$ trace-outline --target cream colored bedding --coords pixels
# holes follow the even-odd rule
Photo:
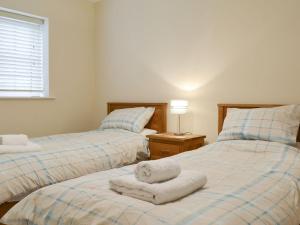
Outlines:
[[[0,154],[0,204],[9,201],[19,200],[33,191],[45,186],[92,173],[122,166],[130,164],[135,162],[139,153],[147,154],[147,141],[144,136],[127,131],[117,130],[107,130],[103,131],[93,131],[80,133],[64,134],[32,139],[32,141],[40,145],[42,150],[37,152],[10,154]]]
[[[108,182],[110,178],[124,175],[133,174],[134,165],[106,171],[100,172],[40,189],[24,199],[8,212],[2,222],[13,225],[38,224],[55,225],[59,224],[70,225],[174,225],[214,225],[218,224],[229,225],[257,225],[264,224],[299,225],[299,214],[300,154],[298,149],[287,145],[272,142],[258,141],[225,141],[212,144],[200,149],[172,157],[180,163],[183,169],[195,170],[200,171],[208,177],[208,182],[204,188],[188,196],[177,201],[162,205],[155,205],[151,203],[120,195],[110,190]]]

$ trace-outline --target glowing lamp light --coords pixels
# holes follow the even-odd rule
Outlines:
[[[170,103],[171,109],[171,113],[174,114],[185,114],[187,112],[188,108],[188,101],[184,100],[171,100],[171,105]]]
[[[170,106],[171,114],[175,114],[178,115],[178,132],[174,134],[179,136],[184,135],[180,130],[180,115],[187,113],[188,109],[188,101],[186,100],[171,100]]]

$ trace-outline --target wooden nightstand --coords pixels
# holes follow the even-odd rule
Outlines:
[[[207,136],[201,135],[189,134],[182,136],[175,136],[174,134],[170,133],[160,133],[162,134],[148,135],[149,140],[150,158],[153,159],[157,159],[166,157],[178,154],[182,152],[193,150],[201,147],[204,145],[204,141],[206,137]]]

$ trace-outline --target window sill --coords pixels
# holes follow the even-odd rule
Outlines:
[[[0,101],[3,100],[54,100],[57,98],[53,97],[3,97],[5,96],[1,97],[0,95]]]

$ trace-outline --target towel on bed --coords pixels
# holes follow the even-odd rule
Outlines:
[[[121,194],[131,197],[150,202],[156,204],[160,204],[169,202],[174,201],[187,195],[188,195],[204,186],[207,181],[207,177],[196,171],[185,170],[177,177],[168,181],[160,183],[151,184],[139,181],[134,175],[127,175],[112,179],[109,181],[111,189]]]
[[[28,139],[27,135],[22,134],[19,134],[15,135],[0,135],[0,145],[26,145],[28,143]]]
[[[29,142],[25,145],[0,145],[0,154],[9,154],[22,153],[35,152],[43,150],[41,146],[37,144],[32,142]]]
[[[135,169],[135,175],[137,179],[143,182],[150,183],[155,183],[164,181],[169,180],[176,177],[180,174],[181,170],[180,166],[175,160],[166,158],[164,159],[148,161],[145,161],[138,163]]]

